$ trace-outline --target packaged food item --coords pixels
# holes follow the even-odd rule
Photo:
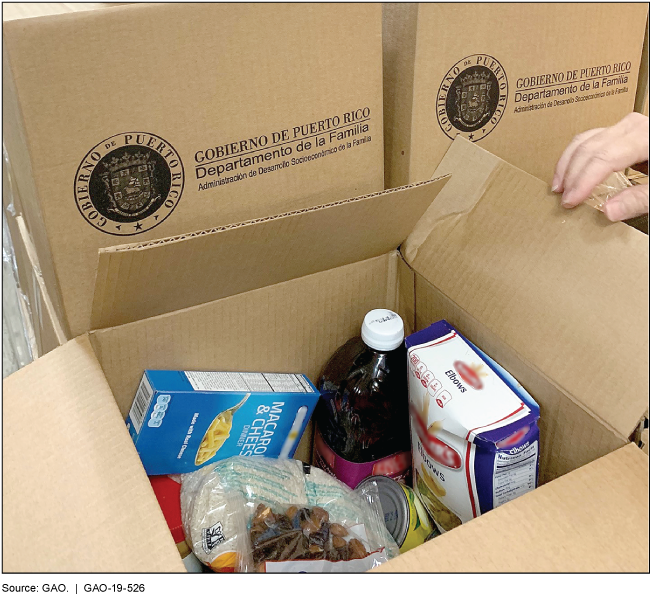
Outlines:
[[[523,494],[537,487],[539,470],[539,406],[518,382],[497,363],[463,337],[445,321],[440,321],[406,338],[408,357],[409,398],[411,409],[414,474],[414,489],[441,531],[447,531]]]
[[[356,493],[326,473],[296,460],[284,459],[233,457],[182,476],[181,503],[183,524],[191,547],[198,559],[216,571],[298,572],[349,571],[365,571],[399,555],[399,549],[382,522],[381,506],[376,485],[371,484]]]
[[[167,476],[153,476],[149,478],[152,487],[184,564],[188,572],[196,572],[201,573],[203,570],[203,566],[194,555],[186,541],[181,518],[180,492],[181,490],[180,479]]]
[[[305,375],[296,374],[147,370],[144,374],[127,418],[127,425],[146,472],[150,475],[161,475],[191,472],[208,463],[237,455],[260,457],[292,457],[318,400],[319,393]]]
[[[409,487],[385,476],[371,476],[360,483],[355,490],[359,490],[371,483],[376,483],[384,517],[384,523],[400,549],[400,553],[407,552],[440,534],[432,523],[426,510],[413,490]]]
[[[386,309],[378,309],[368,312],[364,319],[360,337],[353,338],[337,350],[326,365],[317,384],[321,395],[315,414],[314,463],[354,489],[362,479],[372,475],[383,475],[404,481],[410,478],[411,462],[404,339],[404,324],[398,314]]]

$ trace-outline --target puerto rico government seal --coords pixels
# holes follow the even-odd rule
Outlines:
[[[438,122],[442,130],[452,140],[459,134],[471,141],[479,141],[488,135],[497,126],[505,111],[508,97],[508,83],[506,74],[501,64],[493,57],[482,54],[475,54],[462,59],[453,66],[444,77],[440,86],[436,101],[436,111]]]
[[[125,132],[105,139],[92,148],[83,159],[75,175],[74,194],[77,207],[86,221],[96,229],[108,234],[126,236],[143,233],[157,226],[170,216],[181,198],[184,184],[184,169],[180,157],[171,144],[157,135],[141,132]]]

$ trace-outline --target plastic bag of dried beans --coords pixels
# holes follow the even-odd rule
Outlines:
[[[359,491],[354,491],[327,473],[296,460],[280,460],[264,458],[234,457],[182,477],[181,504],[184,527],[194,554],[214,571],[265,572],[364,572],[400,554],[399,549],[385,527],[377,487],[370,483]]]

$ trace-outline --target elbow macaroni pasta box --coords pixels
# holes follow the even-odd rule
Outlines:
[[[518,382],[498,364],[466,339],[445,321],[440,321],[406,338],[413,455],[413,476],[414,488],[441,531],[448,531],[537,487],[539,472],[539,406]]]
[[[140,383],[126,422],[130,433],[148,476],[191,472],[204,465],[236,455],[258,457],[292,457],[314,409],[320,394],[306,376],[299,374],[146,370]]]

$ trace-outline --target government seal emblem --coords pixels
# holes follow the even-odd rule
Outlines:
[[[75,177],[74,193],[76,204],[81,214],[90,225],[105,233],[125,236],[143,233],[162,223],[173,211],[181,198],[184,182],[184,172],[181,160],[175,149],[161,137],[148,133],[130,132],[116,135],[101,142],[88,152],[80,164]]]
[[[452,139],[460,134],[471,141],[478,141],[490,134],[498,124],[504,113],[508,97],[508,83],[504,69],[497,60],[487,55],[477,54],[462,59],[447,72],[440,86],[436,101],[436,112],[439,125],[445,134]]]

